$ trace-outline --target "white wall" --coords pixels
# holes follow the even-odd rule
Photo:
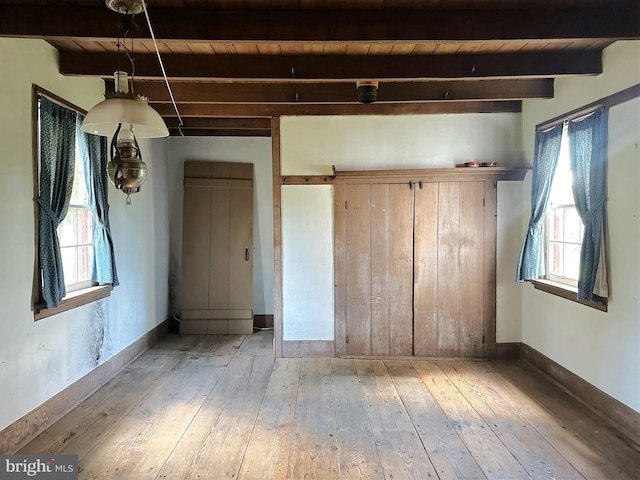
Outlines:
[[[283,340],[330,340],[334,339],[333,264],[333,240],[332,187],[325,185],[288,185],[282,187],[282,216],[287,219],[282,228],[283,260]]]
[[[169,141],[169,194],[171,288],[171,312],[179,316],[181,308],[182,223],[183,213],[183,165],[186,160],[240,163],[254,163],[254,220],[253,231],[254,239],[253,306],[254,314],[273,314],[273,275],[274,269],[273,226],[272,147],[271,138],[255,137],[171,137]]]
[[[121,285],[114,290],[109,298],[35,322],[31,304],[35,251],[32,136],[32,82],[87,110],[102,99],[103,84],[100,80],[62,77],[58,74],[57,52],[44,41],[0,38],[0,143],[3,149],[0,180],[0,284],[0,386],[0,431],[132,343],[167,318],[168,268],[166,155],[163,140],[140,142],[149,169],[149,177],[141,193],[132,197],[132,205],[126,206],[124,196],[113,188],[109,190],[111,224]]]
[[[521,115],[516,113],[496,114],[422,115],[417,116],[285,117],[281,118],[281,159],[283,175],[330,174],[332,164],[339,170],[358,169],[444,168],[470,161],[497,161],[500,166],[521,166],[522,159]],[[295,187],[286,186],[282,188],[283,268],[285,275],[283,295],[283,323],[284,339],[308,340],[333,339],[333,228],[318,228],[333,212],[332,201],[324,195],[320,199],[317,187],[305,186]],[[514,283],[515,259],[519,246],[510,243],[510,235],[520,236],[523,190],[519,184],[500,184],[498,191],[498,258],[497,281],[498,290],[497,337],[500,342],[520,341],[521,329],[520,289]],[[332,249],[316,259],[307,257],[310,237],[314,244]],[[310,322],[300,313],[309,310],[308,305],[331,305],[315,313],[316,317],[322,313],[322,317]],[[316,330],[318,321],[323,327]],[[329,325],[332,335],[328,338]]]
[[[282,175],[332,174],[331,166],[335,165],[338,170],[430,168],[450,167],[470,161],[495,161],[502,166],[517,166],[521,164],[521,147],[520,114],[457,114],[401,116],[374,116],[282,117],[281,122],[282,139],[281,147]]]
[[[609,113],[608,220],[610,244],[610,298],[607,314],[536,290],[530,285],[522,285],[523,342],[531,346],[635,410],[640,410],[640,150],[640,99],[612,108]],[[640,80],[640,41],[630,42],[617,42],[603,51],[604,74],[596,77],[559,79],[555,82],[555,99],[525,101],[523,109],[523,131],[526,161],[532,165],[533,159],[535,125],[635,84]],[[525,186],[525,212],[520,238],[524,233],[530,212],[530,177]]]

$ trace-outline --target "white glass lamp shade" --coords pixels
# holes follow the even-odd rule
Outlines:
[[[82,131],[92,134],[104,136],[113,136],[119,124],[132,124],[136,138],[154,138],[165,137],[169,135],[168,129],[162,118],[154,109],[144,102],[134,98],[122,97],[117,96],[107,99],[96,105],[87,113],[81,127]]]

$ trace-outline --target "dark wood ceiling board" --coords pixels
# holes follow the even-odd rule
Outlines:
[[[418,56],[413,55],[367,56],[332,56],[328,55],[310,56],[283,55],[279,56],[243,56],[242,61],[236,56],[208,55],[204,56],[186,55],[164,55],[163,60],[170,78],[197,79],[215,78],[283,81],[354,80],[366,78],[385,80],[408,80],[412,79],[465,78],[469,79],[523,77],[544,77],[581,74],[598,74],[602,72],[601,52],[553,52],[526,52],[522,53]],[[100,76],[107,79],[115,69],[122,68],[123,55],[113,54],[86,54],[71,52],[60,52],[60,72],[67,75]],[[136,76],[141,79],[148,79],[161,75],[156,55],[136,55]]]
[[[174,137],[178,137],[182,136],[186,137],[197,136],[221,136],[244,137],[271,137],[271,129],[255,130],[245,130],[223,129],[195,129],[181,130],[177,129],[169,129],[170,136]]]
[[[302,2],[298,0],[158,0],[151,0],[150,10],[167,7],[200,8],[283,8],[287,9],[310,8],[356,8],[379,9],[392,9],[409,5],[415,8],[434,7],[457,8],[488,8],[513,7],[514,0],[306,0]],[[526,8],[534,8],[554,6],[565,8],[580,7],[585,5],[592,6],[616,6],[633,5],[635,0],[519,0],[518,6]],[[12,4],[62,6],[96,6],[97,0],[0,0],[0,4]]]
[[[212,118],[186,117],[182,116],[183,125],[182,130],[190,130],[194,129],[201,130],[223,129],[230,130],[265,130],[271,128],[271,117],[245,118]],[[179,119],[176,117],[168,117],[164,120],[169,129],[177,129],[179,124]]]
[[[175,99],[181,105],[191,103],[285,103],[293,104],[314,103],[357,103],[357,91],[355,83],[248,84],[244,83],[219,83],[199,84],[177,83],[171,86]],[[553,98],[553,79],[534,79],[532,80],[492,80],[473,82],[466,81],[381,83],[378,90],[378,103],[391,102],[415,102],[489,100],[519,100],[527,98]],[[172,102],[165,86],[159,82],[136,82],[136,91],[149,97],[152,104]]]
[[[601,50],[610,44],[611,40],[587,40],[576,40],[504,41],[503,40],[470,42],[376,42],[372,43],[360,42],[335,42],[330,44],[293,42],[275,43],[236,42],[232,43],[201,41],[161,41],[158,46],[161,54],[175,53],[186,54],[227,54],[254,55],[258,53],[268,54],[269,50],[277,52],[276,45],[282,54],[298,55],[309,54],[334,54],[338,53],[379,55],[398,54],[442,54],[466,51],[474,51],[480,53],[505,53],[523,51],[539,51],[564,50],[569,48],[577,50]],[[89,39],[77,39],[72,40],[60,39],[49,40],[60,51],[109,52],[117,53],[117,39],[110,39],[99,42]],[[150,39],[136,39],[133,51],[154,51],[154,45]]]
[[[385,41],[468,40],[577,39],[619,39],[640,37],[640,5],[622,7],[561,9],[555,8],[523,9],[477,9],[351,10],[345,9],[327,10],[227,10],[172,8],[158,8],[153,11],[152,20],[157,38],[167,40],[258,41],[283,42]],[[117,15],[103,7],[40,7],[34,16],[34,8],[27,5],[0,5],[0,35],[17,36],[32,36],[50,39],[60,37],[105,39],[113,36]],[[131,32],[132,36],[149,37],[143,23],[139,31]]]
[[[365,105],[359,104],[302,104],[298,105],[282,104],[185,104],[179,106],[180,114],[186,117],[240,117],[320,115],[408,115],[433,114],[486,113],[521,112],[522,101],[507,101],[495,102],[486,101],[482,102],[440,102],[418,103],[377,103]],[[162,117],[174,117],[176,114],[171,104],[157,104],[153,107]]]

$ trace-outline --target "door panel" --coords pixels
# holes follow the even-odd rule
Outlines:
[[[416,190],[415,199],[414,256],[414,355],[419,356],[425,356],[434,357],[438,355],[438,319],[436,310],[438,295],[438,272],[437,267],[438,249],[438,229],[439,183],[425,183],[422,189]]]
[[[390,185],[371,185],[371,316],[371,355],[390,355],[390,313],[389,280],[390,259],[389,250],[389,225],[390,219],[389,196]]]
[[[413,355],[413,229],[414,191],[406,184],[390,184],[390,191],[389,244],[390,252],[389,256],[390,266],[389,284],[390,306],[390,355]]]
[[[210,194],[209,189],[205,188],[185,186],[184,193],[183,235],[182,284],[182,300],[183,308],[198,309],[207,309],[209,304],[209,273],[206,268],[200,268],[209,263],[210,248],[209,241],[210,221],[209,214]]]
[[[469,182],[461,184],[460,197],[460,277],[459,302],[460,308],[459,353],[460,357],[483,357],[483,344],[482,340],[483,332],[484,274],[484,214],[484,182]]]
[[[439,185],[438,213],[437,266],[438,285],[436,310],[437,319],[438,356],[449,357],[458,357],[459,304],[459,262],[460,184],[456,182],[444,182]]]
[[[348,355],[371,355],[371,292],[370,249],[371,245],[370,241],[371,227],[370,222],[371,210],[369,185],[347,185],[346,235],[347,239],[347,297],[346,332],[347,338],[346,351]]]
[[[253,267],[253,234],[252,230],[253,224],[252,214],[253,204],[253,193],[251,188],[229,188],[230,200],[230,211],[229,236],[230,240],[229,255],[230,268],[229,273],[229,309],[233,310],[242,309],[251,309],[253,302],[253,281],[252,277]]]
[[[229,273],[230,269],[229,252],[230,245],[229,238],[229,230],[230,216],[229,212],[230,204],[229,188],[203,188],[209,190],[211,195],[210,214],[211,219],[210,236],[210,243],[212,254],[209,263],[209,309],[229,309]]]

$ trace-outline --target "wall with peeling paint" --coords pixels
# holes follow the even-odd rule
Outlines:
[[[123,195],[111,187],[109,193],[111,222],[121,285],[115,289],[110,297],[36,322],[31,304],[35,253],[34,226],[31,84],[37,85],[87,110],[102,99],[103,85],[101,80],[64,77],[58,74],[57,52],[44,41],[0,38],[0,144],[2,148],[0,183],[0,372],[0,431],[122,350],[168,317],[168,192],[166,140],[141,141],[140,145],[149,169],[149,176],[140,193],[132,197],[132,204],[127,206]]]

